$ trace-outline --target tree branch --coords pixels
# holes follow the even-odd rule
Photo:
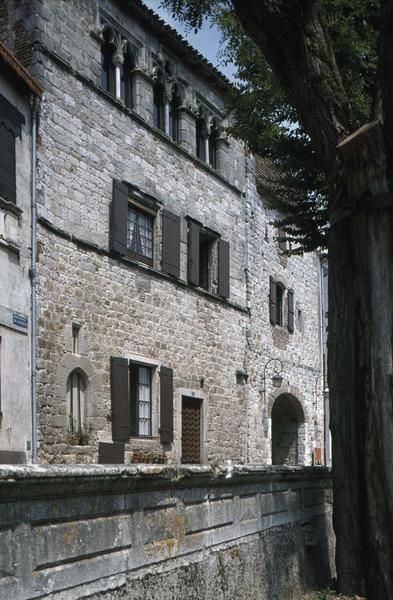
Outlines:
[[[336,147],[340,139],[355,127],[350,107],[330,43],[326,25],[323,6],[321,0],[261,0],[254,2],[244,2],[244,0],[232,0],[236,14],[246,32],[262,50],[279,80],[291,104],[296,108],[301,124],[312,140],[317,155],[323,169],[332,184],[336,170],[337,154]]]

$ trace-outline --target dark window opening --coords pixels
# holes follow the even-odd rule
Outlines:
[[[277,284],[276,289],[276,324],[280,326],[284,325],[283,324],[283,304],[284,288],[279,284]]]
[[[204,122],[202,119],[198,119],[196,125],[196,153],[198,158],[206,162],[206,138],[204,134]]]
[[[153,216],[138,209],[132,205],[129,205],[128,210],[127,233],[127,247],[131,256],[142,262],[152,265],[153,263],[153,232],[154,220]]]
[[[103,33],[104,41],[101,51],[101,87],[109,92],[114,95],[115,93],[115,68],[113,62],[113,54],[114,48],[110,40],[112,33],[108,29]]]
[[[217,147],[218,131],[216,126],[215,123],[212,127],[209,137],[209,163],[215,170],[217,167]]]
[[[131,55],[128,50],[124,56],[124,61],[121,67],[121,73],[120,86],[121,97],[123,100],[126,107],[132,108],[133,104],[132,83],[132,72],[134,67],[134,63]]]
[[[150,437],[152,434],[151,426],[152,386],[152,368],[131,363],[130,366],[130,394],[131,414],[135,414],[135,425],[133,434],[139,437]]]
[[[169,107],[169,135],[174,141],[178,141],[179,137],[179,128],[178,115],[178,111],[180,104],[180,100],[178,95],[176,91],[174,91],[172,97]]]
[[[161,83],[157,83],[154,87],[153,96],[153,126],[165,132],[165,109],[164,102],[163,87]]]
[[[3,123],[0,122],[0,195],[3,199],[16,204],[16,168],[15,145],[15,137],[13,132],[8,130]]]
[[[215,237],[201,230],[199,244],[199,286],[208,291],[211,291],[212,277],[213,250],[216,239]]]

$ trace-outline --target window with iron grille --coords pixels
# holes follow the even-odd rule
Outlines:
[[[129,205],[128,209],[127,232],[127,247],[131,255],[138,260],[147,264],[152,265],[153,263],[153,230],[154,220],[153,216],[140,210],[133,205]]]

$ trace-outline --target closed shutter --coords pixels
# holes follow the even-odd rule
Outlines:
[[[199,258],[200,236],[200,229],[199,225],[190,221],[189,223],[188,238],[188,283],[195,285],[199,285]]]
[[[270,317],[270,321],[272,324],[276,324],[277,312],[277,286],[275,282],[271,277],[270,280],[270,288],[269,303]]]
[[[229,243],[225,241],[220,239],[218,243],[218,293],[221,297],[228,298],[230,294],[230,248]]]
[[[123,255],[127,255],[127,231],[128,209],[128,189],[126,185],[117,180],[113,180],[113,190],[111,210],[110,241],[111,249]]]
[[[173,371],[171,368],[161,367],[160,374],[160,430],[161,442],[169,444],[173,442]]]
[[[162,270],[166,273],[179,278],[180,272],[180,217],[166,210],[163,210],[162,217]]]
[[[113,441],[121,442],[122,441],[128,441],[130,436],[130,411],[128,379],[128,360],[123,358],[111,357],[111,395],[112,417],[112,435]]]
[[[130,424],[131,435],[135,436],[139,436],[139,397],[138,393],[139,375],[139,366],[131,363],[130,366]]]
[[[15,152],[15,138],[13,132],[6,129],[4,124],[0,123],[0,197],[12,203],[16,203],[16,175]]]
[[[293,290],[288,290],[288,331],[292,333],[294,332],[294,294]]]
[[[124,464],[125,452],[124,443],[119,442],[109,443],[99,442],[99,457],[98,462],[101,464]]]

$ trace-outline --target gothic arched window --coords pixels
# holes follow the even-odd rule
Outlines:
[[[106,29],[103,34],[103,39],[104,41],[101,48],[101,87],[109,92],[114,95],[115,93],[115,68],[113,62],[113,56],[114,48],[112,41],[113,34],[110,29]]]
[[[209,140],[209,157],[208,161],[211,166],[215,169],[217,168],[217,148],[218,130],[217,123],[214,118],[210,129]]]
[[[171,101],[169,107],[169,134],[172,139],[178,142],[179,136],[179,127],[178,110],[181,104],[179,92],[177,86],[174,86]]]
[[[129,48],[128,47],[124,53],[124,61],[121,67],[121,75],[120,88],[121,98],[124,102],[124,103],[128,108],[132,108],[133,104],[132,81],[132,72],[134,68],[134,62],[133,57]]]
[[[197,157],[204,161],[208,160],[207,159],[206,152],[206,131],[205,133],[206,126],[203,117],[199,116],[196,123],[196,151]]]
[[[154,86],[153,91],[153,126],[164,131],[165,131],[165,114],[164,95],[164,91],[163,84],[159,81],[157,81]]]
[[[67,381],[67,411],[69,423],[69,432],[76,434],[83,432],[85,423],[86,401],[86,390],[87,386],[86,382],[86,378],[83,372],[79,369],[75,369],[70,374]]]

